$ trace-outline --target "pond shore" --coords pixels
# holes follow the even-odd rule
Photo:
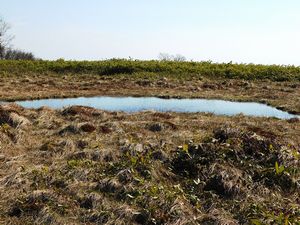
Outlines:
[[[264,103],[294,114],[300,114],[300,82],[275,82],[267,80],[263,81],[248,81],[236,79],[229,80],[221,79],[217,79],[211,80],[207,78],[199,79],[180,80],[171,76],[167,77],[155,78],[145,76],[134,77],[117,75],[113,76],[81,75],[60,75],[51,73],[47,75],[22,75],[5,77],[0,77],[0,100],[6,101],[52,98],[83,97],[98,96],[141,96],[139,97],[149,96],[167,98],[195,98],[218,99],[236,101],[250,101]]]

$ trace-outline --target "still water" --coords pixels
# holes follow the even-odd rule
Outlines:
[[[200,112],[213,113],[217,115],[230,115],[228,116],[236,115],[241,113],[249,116],[270,117],[274,117],[282,119],[289,119],[297,116],[288,113],[267,105],[253,102],[236,102],[220,100],[196,99],[165,99],[153,97],[82,97],[78,98],[54,99],[47,99],[27,101],[18,101],[15,103],[27,108],[37,108],[45,106],[57,109],[73,105],[77,105],[88,106],[104,110],[113,111],[136,112],[146,110],[154,110],[164,112],[170,111],[171,112],[184,112],[191,113]]]

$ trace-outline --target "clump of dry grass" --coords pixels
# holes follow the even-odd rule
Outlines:
[[[6,105],[0,106],[0,124],[7,124],[15,128],[25,126],[29,124],[30,124],[29,120],[25,117],[21,115],[21,114],[24,109],[21,107],[15,104],[10,104]]]

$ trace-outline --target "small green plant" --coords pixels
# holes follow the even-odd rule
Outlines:
[[[183,149],[184,152],[188,154],[189,152],[189,148],[188,144],[184,144],[182,149]]]
[[[293,157],[298,160],[300,160],[300,154],[297,150],[293,150],[292,153]]]
[[[3,132],[6,133],[8,132],[10,128],[9,124],[5,123],[3,123],[0,127]]]
[[[282,165],[279,166],[278,162],[275,162],[275,171],[277,175],[281,175],[285,170],[285,167]]]

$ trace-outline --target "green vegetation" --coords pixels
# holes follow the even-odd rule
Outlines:
[[[158,61],[154,60],[150,61],[129,60],[121,59],[115,59],[100,61],[66,61],[61,59],[56,61],[12,61],[8,60],[0,61],[0,74],[5,75],[24,73],[47,73],[51,72],[65,74],[69,73],[74,74],[89,74],[110,75],[123,74],[152,73],[166,75],[171,75],[179,78],[182,77],[184,78],[189,76],[198,77],[219,78],[242,79],[251,80],[268,79],[274,81],[300,81],[300,67],[292,66],[266,65],[243,64],[223,63],[218,64],[210,62],[186,62]]]

